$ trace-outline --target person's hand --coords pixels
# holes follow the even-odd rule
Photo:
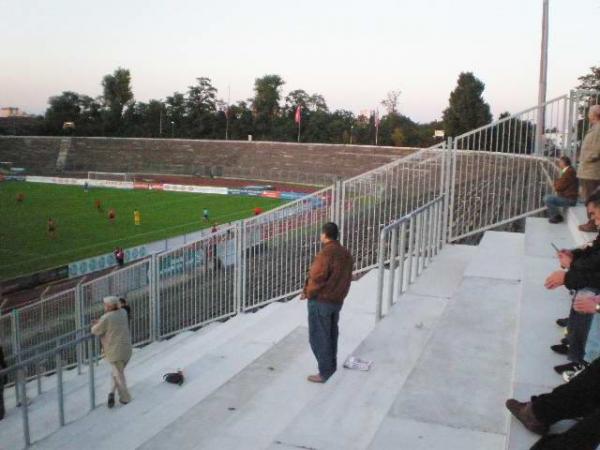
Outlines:
[[[303,291],[300,295],[300,300],[306,300],[306,296],[304,292]]]
[[[600,302],[600,297],[591,296],[586,297],[576,298],[573,306],[575,311],[586,314],[592,314],[596,313],[596,307]]]
[[[551,273],[546,279],[544,285],[547,289],[555,289],[559,287],[564,285],[565,277],[566,273],[561,270]]]
[[[561,251],[558,253],[558,257],[560,264],[562,268],[566,269],[570,268],[573,261],[573,256],[571,252],[566,250],[565,251]]]
[[[93,319],[91,322],[92,325],[96,325],[98,322],[98,320],[97,319]]]

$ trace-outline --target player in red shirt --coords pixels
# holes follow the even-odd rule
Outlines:
[[[111,207],[108,213],[108,218],[111,224],[115,224],[114,223],[116,216],[115,210],[112,208]]]
[[[102,204],[100,200],[98,199],[97,198],[94,202],[95,209],[99,212],[103,211],[102,210]]]
[[[48,237],[53,240],[56,239],[57,235],[57,227],[55,221],[51,218],[49,218],[47,224],[47,229]]]
[[[18,192],[16,196],[16,200],[18,203],[22,203],[23,202],[25,198],[25,194],[21,192]]]
[[[263,209],[257,206],[258,207],[255,207],[253,211],[255,216],[257,216],[263,213],[264,212]]]

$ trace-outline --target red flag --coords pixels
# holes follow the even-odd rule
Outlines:
[[[302,107],[299,105],[298,104],[295,114],[295,123],[300,124],[301,120],[301,113]]]

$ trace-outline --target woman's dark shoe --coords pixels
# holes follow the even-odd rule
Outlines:
[[[552,351],[561,355],[567,355],[569,350],[569,346],[565,344],[559,344],[557,345],[553,345],[550,347]]]
[[[109,393],[111,394],[108,394],[108,398],[107,405],[108,408],[113,408],[115,404],[115,398],[113,393]]]
[[[563,328],[568,326],[568,318],[561,318],[556,320],[556,324],[560,327],[564,327]]]

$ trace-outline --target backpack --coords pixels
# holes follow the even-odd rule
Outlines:
[[[182,385],[184,381],[184,377],[182,372],[180,369],[178,372],[168,373],[163,376],[163,381],[174,384],[178,384],[180,386]]]

